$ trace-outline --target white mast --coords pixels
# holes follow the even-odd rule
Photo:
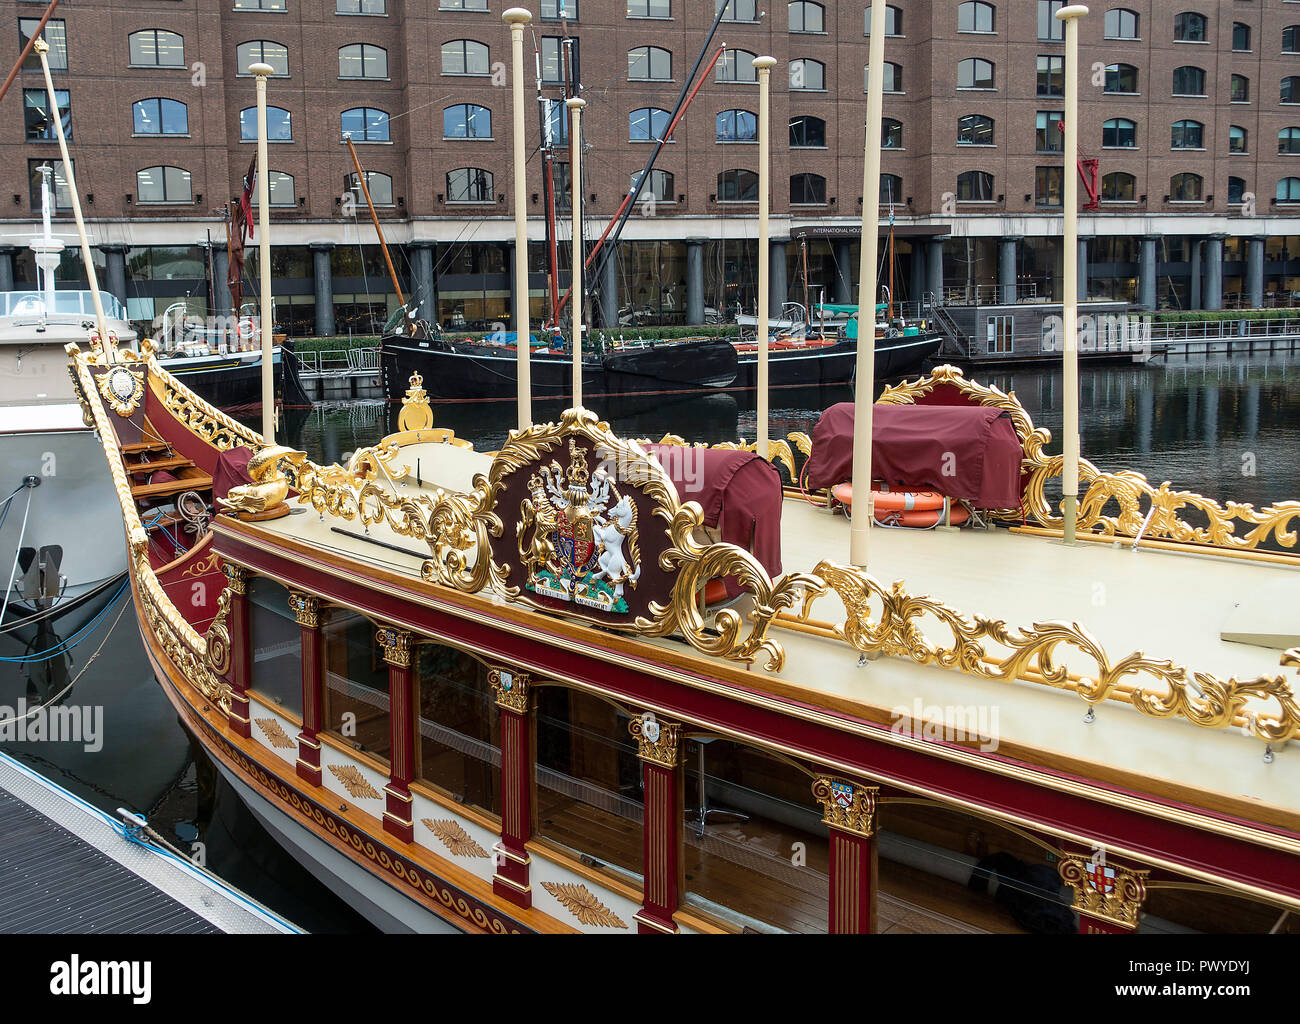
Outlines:
[[[772,56],[761,56],[753,59],[759,82],[759,110],[758,117],[759,163],[758,277],[757,320],[757,425],[756,448],[760,457],[766,458],[768,453],[769,421],[768,368],[769,345],[770,261],[769,221],[770,191],[770,74],[777,61]]]
[[[62,241],[54,239],[52,232],[51,212],[53,203],[53,194],[51,188],[51,178],[54,170],[48,163],[38,167],[42,178],[41,188],[42,206],[43,234],[40,240],[35,240],[29,245],[35,255],[35,260],[42,273],[42,282],[47,315],[55,313],[56,291],[55,269],[59,266],[64,245]]]
[[[572,269],[571,278],[572,314],[573,407],[582,406],[582,316],[583,298],[582,285],[583,263],[581,220],[582,194],[581,162],[582,144],[580,129],[581,110],[587,103],[580,98],[574,97],[566,100],[566,105],[571,112],[572,118],[571,128],[573,144],[572,166],[570,172],[570,180],[572,224]]]
[[[523,35],[525,26],[531,22],[531,12],[521,8],[511,8],[503,13],[503,19],[510,27],[512,48],[513,133],[515,242],[515,296],[514,323],[517,351],[517,389],[518,425],[521,432],[531,425],[531,406],[528,251],[526,217],[526,160],[525,149]]]
[[[273,315],[271,309],[271,268],[269,234],[269,194],[267,128],[267,77],[275,71],[269,64],[259,62],[250,65],[249,72],[256,77],[256,88],[258,127],[257,150],[258,154],[257,189],[259,208],[259,264],[261,291],[259,320],[261,341],[262,389],[262,438],[265,445],[274,445],[274,422]]]
[[[884,49],[886,6],[883,0],[871,0],[867,111],[865,127],[863,195],[860,252],[860,276],[858,310],[858,340],[855,379],[855,421],[852,472],[854,503],[850,540],[850,561],[854,566],[867,567],[871,522],[873,513],[871,498],[872,472],[872,424],[874,395],[875,317],[879,215]]]

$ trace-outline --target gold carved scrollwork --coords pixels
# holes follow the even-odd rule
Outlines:
[[[833,776],[816,776],[812,788],[813,796],[823,805],[824,813],[823,821],[829,826],[864,837],[870,837],[874,834],[876,825],[875,815],[878,787],[868,786]]]
[[[225,589],[219,597],[217,614],[210,625],[205,636],[205,661],[208,668],[217,676],[224,676],[230,669],[230,638],[227,622],[231,599],[230,589]]]
[[[247,569],[243,567],[230,562],[223,562],[222,569],[226,577],[229,590],[234,594],[243,595],[246,591],[246,584],[249,573]]]
[[[529,703],[531,679],[529,674],[502,668],[494,668],[489,671],[488,681],[495,694],[496,704],[500,707],[521,714],[526,714],[529,709]]]
[[[402,668],[409,668],[411,661],[411,632],[391,627],[384,627],[376,631],[376,639],[383,649],[385,662],[391,666]]]
[[[652,714],[630,719],[628,728],[631,735],[637,739],[639,748],[638,755],[642,760],[668,768],[676,768],[680,763],[680,745],[682,727],[679,723],[656,720]]]
[[[1103,920],[1130,930],[1137,928],[1139,913],[1146,894],[1145,881],[1150,872],[1146,870],[1134,870],[1101,860],[1095,861],[1078,854],[1063,853],[1058,864],[1058,871],[1062,880],[1074,891],[1073,908],[1080,914]]]
[[[398,422],[398,429],[402,431],[417,431],[430,428],[433,424],[433,417],[427,392],[422,388],[422,377],[417,371],[410,376],[408,389],[402,400],[402,408]]]
[[[292,591],[288,599],[288,604],[293,613],[298,624],[303,627],[314,628],[319,627],[319,599],[313,596]]]

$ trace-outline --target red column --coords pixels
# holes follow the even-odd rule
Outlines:
[[[835,776],[817,776],[812,787],[814,796],[824,806],[824,822],[829,826],[829,931],[833,934],[866,934],[876,932],[877,850],[874,841],[878,787],[866,786]]]
[[[496,867],[493,882],[493,893],[522,908],[531,908],[531,888],[529,880],[529,857],[525,845],[532,834],[531,786],[533,767],[530,679],[528,675],[505,669],[493,669],[489,676],[501,714],[501,758],[502,824],[501,841],[495,845]]]
[[[227,621],[230,648],[229,681],[233,690],[229,720],[232,731],[243,737],[251,737],[249,702],[246,694],[251,676],[251,660],[249,610],[246,595],[247,569],[226,561],[222,567],[227,579],[229,610]]]
[[[1145,898],[1145,883],[1150,871],[1132,869],[1107,861],[1103,851],[1098,850],[1090,855],[1063,852],[1057,866],[1060,876],[1074,891],[1073,908],[1078,916],[1078,930],[1080,934],[1123,934],[1135,932],[1138,928],[1141,906]]]
[[[383,818],[383,830],[408,843],[413,841],[412,799],[409,787],[415,768],[414,683],[411,667],[411,633],[387,626],[377,631],[376,637],[384,652],[384,657],[389,669],[390,722],[391,734],[390,782],[385,788],[386,809]]]
[[[643,764],[644,786],[643,847],[643,905],[635,915],[639,933],[677,933],[679,929],[673,918],[681,898],[681,852],[683,822],[681,756],[681,724],[673,722],[659,722],[651,712],[629,722],[629,730],[639,743],[638,755]]]
[[[320,744],[317,735],[320,728],[323,709],[323,643],[319,627],[319,601],[315,596],[292,592],[288,602],[301,628],[301,657],[303,728],[298,737],[299,747],[296,769],[298,776],[317,786],[321,784]]]

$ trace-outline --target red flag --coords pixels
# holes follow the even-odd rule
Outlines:
[[[239,199],[231,205],[229,221],[227,225],[229,256],[227,283],[230,291],[233,311],[238,315],[242,300],[242,279],[245,262],[244,249],[246,239],[251,239],[253,232],[251,212],[251,199],[256,173],[256,157],[255,155],[243,180],[243,188]]]

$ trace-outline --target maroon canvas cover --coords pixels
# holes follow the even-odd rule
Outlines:
[[[214,504],[219,510],[218,499],[224,499],[232,487],[244,485],[253,482],[247,471],[247,465],[254,453],[249,447],[241,446],[221,452],[218,456],[213,476],[213,494]]]
[[[748,452],[650,444],[646,447],[659,461],[674,484],[681,502],[694,501],[701,505],[706,526],[718,529],[721,539],[752,552],[771,577],[781,574],[781,536],[782,482],[779,470],[756,454]],[[729,579],[728,591],[734,589]]]
[[[884,481],[892,489],[933,490],[984,510],[1020,507],[1020,467],[1023,452],[1010,417],[1004,410],[989,407],[929,405],[876,405],[873,412],[872,474],[875,480]],[[814,429],[812,454],[805,469],[807,486],[815,490],[851,480],[855,404],[840,403],[825,410]]]

